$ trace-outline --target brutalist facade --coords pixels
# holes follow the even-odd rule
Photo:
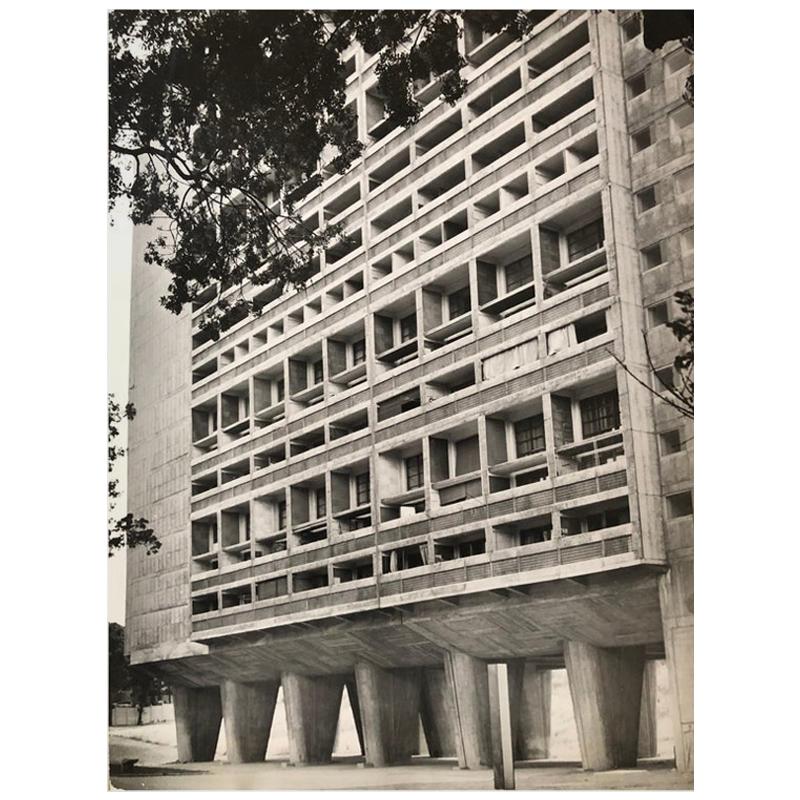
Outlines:
[[[634,12],[567,11],[550,13],[523,42],[485,35],[468,20],[465,38],[467,92],[455,107],[440,101],[436,84],[418,87],[426,111],[411,129],[390,128],[374,84],[376,56],[352,49],[347,94],[356,109],[365,153],[346,175],[328,177],[299,207],[306,225],[342,222],[350,238],[325,252],[307,289],[273,298],[259,319],[244,319],[212,342],[196,327],[200,308],[174,318],[157,305],[165,277],[134,257],[130,397],[139,411],[130,439],[130,509],[151,519],[164,547],[157,555],[129,554],[127,632],[132,662],[159,671],[174,687],[180,759],[210,760],[224,719],[230,760],[263,760],[278,687],[283,686],[292,762],[329,760],[343,691],[348,691],[367,763],[396,763],[416,752],[420,718],[431,755],[455,755],[464,768],[489,763],[486,663],[508,662],[518,758],[547,756],[549,669],[567,666],[584,766],[600,770],[635,763],[648,696],[647,659],[667,658],[677,767],[692,766],[692,424],[631,377],[614,356],[646,384],[654,385],[644,340],[656,366],[669,368],[677,348],[666,323],[676,312],[673,293],[691,286],[693,259],[693,116],[681,93],[692,65],[677,41],[654,55],[645,49]],[[139,255],[148,230],[134,237]]]

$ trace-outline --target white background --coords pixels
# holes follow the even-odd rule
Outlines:
[[[112,315],[107,312],[106,113],[106,8],[101,2],[8,4],[3,11],[2,75],[3,237],[3,417],[4,445],[3,716],[5,794],[94,796],[105,792],[106,726],[106,403],[107,379],[124,394],[125,379],[119,353],[127,351],[123,267],[111,264]],[[781,797],[793,793],[797,724],[797,539],[800,532],[795,506],[798,494],[798,269],[797,13],[778,4],[697,3],[696,256],[698,422],[696,430],[696,791],[708,797]],[[113,361],[107,367],[106,334],[111,333]],[[636,8],[689,5],[639,2]]]

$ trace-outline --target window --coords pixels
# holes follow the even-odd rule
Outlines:
[[[667,76],[675,74],[690,64],[691,59],[689,54],[682,46],[680,49],[676,50],[665,58],[665,71]]]
[[[591,315],[582,319],[578,320],[574,323],[575,336],[577,343],[582,343],[603,334],[607,332],[607,324],[605,311],[595,315]]]
[[[356,502],[357,506],[368,504],[370,501],[370,476],[369,472],[366,472],[355,476],[356,494]]]
[[[364,338],[353,343],[352,347],[353,361],[354,366],[363,363],[366,359],[366,344]]]
[[[448,296],[448,304],[449,318],[454,319],[468,312],[471,308],[470,293],[469,285]]]
[[[675,184],[675,193],[677,197],[693,190],[693,180],[694,174],[693,165],[692,165],[675,174],[674,178]]]
[[[692,496],[690,492],[684,492],[667,497],[668,517],[674,519],[689,516],[693,514],[693,507]]]
[[[514,431],[517,457],[523,457],[541,451],[545,449],[545,439],[543,415],[522,419],[514,424]]]
[[[459,557],[464,558],[475,555],[481,554],[485,552],[485,539],[477,539],[475,540],[461,543],[459,549]]]
[[[638,213],[642,213],[655,207],[658,203],[657,195],[655,186],[651,186],[637,193],[636,196],[637,209]]]
[[[285,383],[283,379],[281,379],[276,382],[276,402],[280,402],[284,399],[285,391]]]
[[[668,431],[659,435],[661,447],[661,455],[664,456],[673,454],[679,452],[682,448],[681,435],[679,430]]]
[[[480,467],[480,457],[478,436],[474,435],[455,442],[455,475],[462,475],[477,471]]]
[[[568,260],[571,262],[588,254],[594,252],[602,247],[604,242],[604,229],[602,217],[571,233],[567,236]]]
[[[505,275],[506,291],[510,292],[532,281],[533,280],[531,255],[529,255],[505,265]]]
[[[660,242],[641,251],[643,269],[648,270],[661,265],[663,262],[661,247]]]
[[[620,416],[617,390],[613,391],[594,396],[580,401],[580,410],[582,423],[583,439],[589,438],[620,427]]]
[[[406,485],[408,490],[416,489],[423,485],[423,463],[421,454],[416,455],[405,459]]]
[[[288,590],[288,581],[286,576],[260,582],[256,586],[256,596],[258,600],[263,600],[273,598],[287,594]]]
[[[669,118],[671,134],[674,134],[694,123],[693,122],[693,108],[687,104],[678,109],[671,114]]]
[[[400,339],[402,343],[416,337],[417,333],[416,314],[412,314],[400,320]]]
[[[313,374],[314,384],[317,384],[323,381],[324,373],[323,365],[323,361],[319,360],[313,364]]]
[[[631,136],[634,154],[640,152],[651,146],[652,142],[651,133],[649,127],[642,130]]]
[[[625,22],[622,26],[623,37],[625,42],[631,41],[641,33],[641,26],[638,14],[634,14],[630,19]]]
[[[552,530],[551,526],[538,526],[540,527],[529,528],[520,530],[520,544],[523,545],[539,543],[550,541],[552,536]]]
[[[643,71],[637,75],[627,80],[626,84],[628,95],[628,99],[632,99],[642,94],[647,90],[648,86],[647,72]]]
[[[287,518],[287,505],[285,501],[281,501],[278,505],[278,530],[283,530],[286,528]]]
[[[315,493],[315,502],[316,518],[323,518],[326,514],[326,500],[325,489],[317,489]]]
[[[649,328],[654,328],[664,324],[669,321],[668,305],[667,302],[662,302],[651,306],[647,309],[648,323]]]

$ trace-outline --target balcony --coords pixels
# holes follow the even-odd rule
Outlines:
[[[612,431],[590,439],[561,446],[557,451],[558,460],[561,473],[583,470],[611,463],[619,464],[624,460],[625,454],[622,433],[618,431]]]

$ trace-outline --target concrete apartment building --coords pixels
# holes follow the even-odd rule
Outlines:
[[[211,760],[224,721],[230,761],[263,760],[279,685],[283,689],[293,763],[329,760],[342,696],[347,691],[367,764],[398,764],[417,751],[420,718],[431,755],[451,755],[467,768],[489,763],[487,662],[508,663],[517,758],[547,756],[550,669],[566,667],[585,768],[629,767],[647,747],[653,697],[646,662],[666,658],[677,767],[693,769],[692,424],[628,376],[611,352],[650,385],[644,338],[657,365],[669,371],[677,346],[665,323],[677,313],[672,295],[693,283],[693,115],[681,94],[692,65],[677,41],[654,54],[645,49],[635,13],[572,11],[550,13],[523,42],[485,34],[468,22],[465,38],[467,93],[454,108],[438,100],[436,84],[418,87],[426,111],[411,129],[390,128],[374,86],[376,57],[352,48],[347,96],[355,105],[365,154],[346,175],[330,177],[299,206],[305,223],[343,222],[351,241],[327,250],[308,289],[272,298],[261,317],[242,319],[214,343],[196,327],[200,307],[175,318],[157,304],[167,277],[134,255],[130,397],[139,411],[129,441],[129,509],[150,519],[163,545],[159,554],[128,553],[127,632],[131,663],[149,665],[173,686],[180,760]],[[140,252],[149,231],[139,230],[133,246]]]

